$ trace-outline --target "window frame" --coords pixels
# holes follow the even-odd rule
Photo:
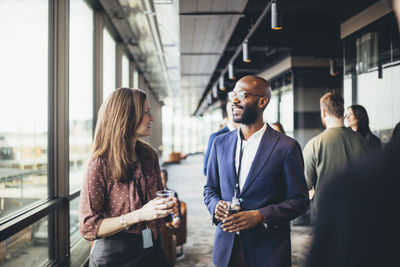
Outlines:
[[[47,180],[48,194],[47,198],[38,201],[20,209],[2,218],[0,222],[0,242],[14,235],[48,215],[48,257],[43,266],[63,266],[83,264],[88,260],[89,252],[85,260],[81,255],[75,259],[70,257],[77,251],[76,255],[82,254],[82,248],[86,250],[88,246],[87,241],[82,239],[70,245],[71,234],[64,229],[70,229],[70,202],[80,196],[81,188],[70,191],[69,184],[69,89],[69,40],[70,0],[47,0],[48,4],[48,94],[47,102],[48,108],[47,122],[48,126],[47,149]],[[133,79],[133,71],[139,71],[135,62],[116,31],[98,0],[83,0],[93,11],[94,28],[93,33],[93,118],[93,134],[94,134],[98,111],[103,101],[103,30],[106,28],[113,38],[116,44],[116,66],[120,66],[119,72],[116,67],[115,75],[116,81],[122,80],[122,53],[126,54],[129,62],[130,74],[130,84]],[[117,49],[120,49],[121,57],[117,57]]]

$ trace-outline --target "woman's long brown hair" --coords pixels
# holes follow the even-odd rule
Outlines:
[[[129,175],[129,167],[133,165],[132,157],[134,144],[132,143],[135,137],[136,131],[142,120],[144,113],[144,109],[145,101],[147,97],[145,92],[139,89],[119,88],[114,91],[105,101],[100,108],[97,121],[96,126],[91,158],[96,158],[100,157],[105,158],[107,163],[108,175],[119,181],[124,181],[128,179]],[[143,149],[147,146],[142,142],[137,140],[136,145],[136,151],[141,148]]]

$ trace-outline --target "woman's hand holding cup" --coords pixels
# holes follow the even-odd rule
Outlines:
[[[175,196],[175,191],[167,189],[163,189],[165,190],[160,190],[156,191],[156,196],[159,197],[169,199],[173,198],[172,199],[172,201],[174,205],[173,210],[171,216],[172,214],[171,221],[174,217],[178,216],[178,204],[177,200]],[[170,199],[169,201],[171,201]]]
[[[141,218],[145,221],[149,221],[166,217],[168,215],[176,209],[177,205],[177,201],[175,197],[161,198],[163,197],[158,197],[154,199],[145,204],[140,210]]]

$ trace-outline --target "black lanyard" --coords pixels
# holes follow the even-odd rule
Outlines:
[[[238,198],[240,194],[239,177],[241,170],[242,161],[243,153],[243,138],[242,134],[239,129],[240,142],[240,146],[239,161],[238,172],[236,174],[236,185],[234,191],[234,197]]]
[[[134,184],[135,188],[136,187],[139,197],[141,201],[143,207],[147,202],[147,195],[144,195],[140,186],[137,182],[135,176],[135,172],[132,167],[132,172]],[[142,170],[143,179],[145,179],[144,173],[143,171],[143,167]]]

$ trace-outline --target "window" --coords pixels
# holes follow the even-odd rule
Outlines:
[[[364,73],[368,72],[372,68],[378,66],[378,38],[379,34],[376,32],[369,32],[364,34],[356,39],[356,46],[357,50],[356,59],[356,69],[358,73]]]
[[[139,88],[139,74],[137,70],[137,67],[135,67],[133,74],[133,88]]]
[[[5,0],[0,2],[0,60],[0,173],[0,221],[7,215],[31,204],[48,196],[48,185],[47,171],[48,157],[47,153],[48,147],[48,43],[49,36],[48,17],[48,0],[39,0],[34,2],[26,0],[22,1]]]
[[[392,31],[391,30],[392,37],[392,41],[393,61],[399,61],[400,59],[400,36],[398,28],[395,26],[397,25],[396,23],[392,23],[391,25]]]
[[[355,67],[356,63],[356,48],[355,39],[352,39],[344,41],[344,47],[343,45],[344,53],[344,69],[345,75],[350,74],[352,74],[351,73]]]
[[[385,131],[391,130],[400,118],[399,97],[399,76],[400,78],[399,55],[399,36],[394,15],[388,16],[376,23],[368,26],[359,33],[344,42],[345,70],[344,83],[344,94],[346,106],[356,103],[364,106],[369,114],[369,125],[372,131],[379,134],[379,132],[383,133],[380,137],[385,137]],[[352,69],[356,69],[358,73],[351,73]],[[356,54],[354,62],[354,53]]]
[[[122,87],[129,87],[129,62],[128,57],[124,54],[122,57]]]
[[[69,76],[70,80],[69,87],[69,141],[70,151],[69,155],[70,165],[69,171],[70,181],[70,192],[80,188],[84,175],[85,163],[89,156],[92,141],[93,123],[93,11],[83,0],[71,0],[70,5],[70,53]]]
[[[276,122],[278,121],[278,117],[279,99],[279,92],[276,90],[274,90],[271,95],[271,98],[268,104],[263,113],[263,121],[271,124]]]
[[[70,202],[70,242],[71,246],[76,243],[80,240],[82,239],[81,235],[79,231],[79,207],[80,197],[77,197],[71,201]]]
[[[112,91],[116,88],[116,44],[113,38],[109,32],[105,27],[103,33],[103,102],[107,98]]]
[[[11,266],[42,266],[48,259],[48,219],[48,215],[32,225],[22,230],[0,243],[0,265]]]
[[[384,64],[390,62],[391,60],[391,27],[386,27],[388,26],[384,24],[382,25],[381,25],[376,29],[378,37],[378,44],[379,62],[380,64]]]
[[[293,137],[294,125],[294,107],[293,90],[289,89],[288,89],[281,91],[281,97],[279,106],[280,120],[284,128],[287,135]]]

